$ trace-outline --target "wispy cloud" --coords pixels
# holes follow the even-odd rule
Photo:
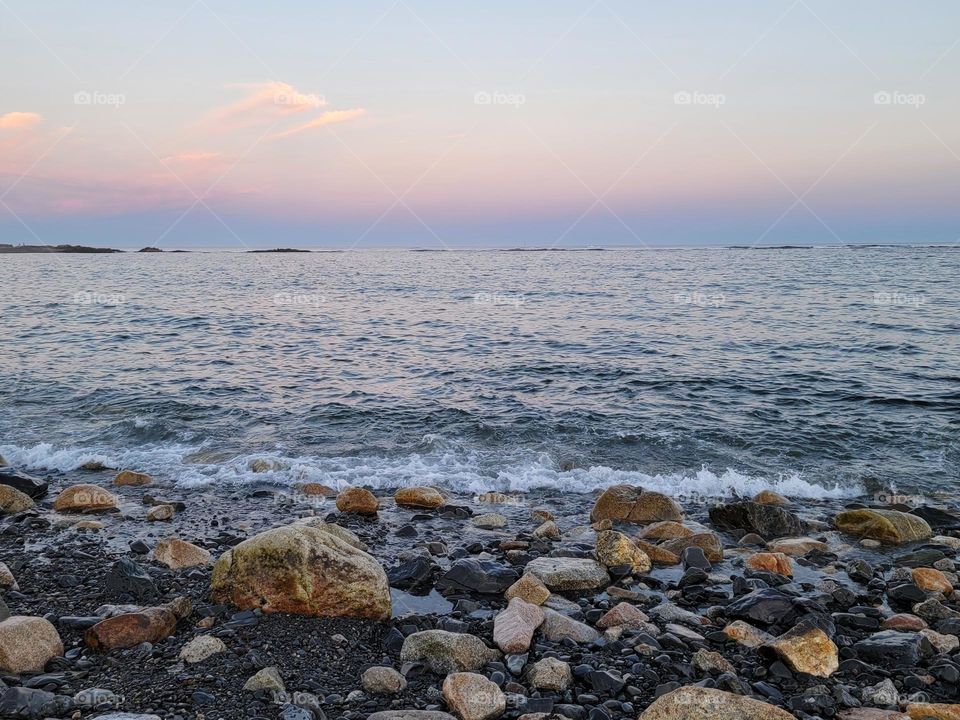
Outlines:
[[[323,95],[304,93],[288,83],[276,81],[262,83],[240,84],[231,86],[247,90],[247,96],[236,102],[213,111],[205,120],[219,131],[238,129],[272,123],[287,117],[318,110],[328,105]]]
[[[0,129],[5,130],[14,130],[30,128],[35,126],[42,122],[42,116],[36,113],[30,112],[10,112],[0,116]]]
[[[332,111],[325,112],[312,120],[293,128],[273,135],[273,139],[285,138],[312,129],[350,121],[361,117],[366,114],[366,110],[361,108],[356,109]]]

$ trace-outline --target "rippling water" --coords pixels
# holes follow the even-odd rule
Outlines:
[[[772,484],[790,495],[843,497],[889,488],[899,492],[956,493],[960,471],[960,251],[942,248],[829,248],[784,250],[620,250],[569,252],[358,252],[299,254],[0,255],[5,278],[0,295],[0,454],[26,468],[71,470],[90,458],[141,469],[181,483],[312,480],[385,486],[441,482],[461,490],[561,488],[580,492],[623,480],[682,493],[747,492]],[[247,465],[257,457],[276,460],[276,471],[254,476]]]

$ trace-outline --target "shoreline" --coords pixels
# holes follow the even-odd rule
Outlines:
[[[624,537],[635,541],[652,523],[599,520],[590,527],[602,493],[533,492],[523,495],[446,495],[438,509],[399,507],[389,491],[373,491],[380,509],[374,517],[337,509],[337,500],[316,486],[293,494],[256,486],[188,490],[158,483],[115,486],[112,470],[51,473],[49,489],[33,508],[0,517],[0,554],[20,588],[3,592],[10,614],[49,618],[63,641],[64,657],[50,659],[44,673],[4,674],[6,684],[65,698],[96,689],[100,710],[81,708],[83,719],[109,711],[111,693],[124,698],[120,711],[172,718],[282,717],[286,720],[365,720],[376,712],[413,709],[452,713],[453,689],[444,698],[444,673],[431,672],[429,659],[403,659],[404,639],[418,631],[440,629],[469,635],[496,649],[495,621],[508,605],[502,591],[539,558],[587,561],[607,556],[603,543]],[[474,669],[494,683],[488,696],[505,704],[501,717],[514,718],[550,711],[567,718],[635,718],[671,690],[697,684],[754,700],[787,709],[799,718],[830,710],[840,717],[856,703],[875,708],[907,706],[920,692],[932,702],[956,703],[957,687],[945,673],[960,642],[953,592],[956,547],[926,541],[871,547],[827,524],[844,507],[840,501],[804,501],[783,507],[803,523],[812,551],[788,557],[793,580],[766,569],[748,569],[745,560],[769,550],[702,504],[684,504],[682,526],[713,534],[722,544],[723,557],[703,567],[704,554],[688,550],[678,564],[654,564],[649,572],[623,564],[604,564],[610,580],[588,589],[554,590],[544,605],[565,631],[536,629],[529,648]],[[307,617],[246,611],[211,599],[212,570],[209,564],[172,571],[150,553],[162,539],[174,536],[211,552],[211,562],[259,533],[313,518],[337,524],[354,534],[389,578],[394,609],[389,620]],[[193,607],[169,637],[127,649],[97,652],[84,643],[85,631],[114,605],[155,606],[187,596]],[[797,671],[768,644],[751,648],[727,637],[723,629],[743,618],[759,630],[781,637],[802,619],[824,628],[834,643],[838,668],[823,678]],[[916,663],[899,669],[877,661],[870,644],[886,618],[937,597],[930,613],[931,640],[953,647],[938,653],[916,631],[903,631],[890,651]],[[119,499],[117,509],[107,513],[64,514],[51,507],[62,491],[83,482]],[[570,666],[569,686],[563,690],[536,689],[531,668],[549,658]],[[124,557],[137,565],[155,591],[139,599],[110,580]],[[179,658],[185,644],[208,635],[224,643],[226,649],[194,665]],[[369,667],[389,667],[403,675],[403,691],[375,695],[376,682],[360,678]],[[912,572],[918,562],[952,580],[947,596],[917,588]],[[276,666],[286,693],[242,689],[259,670]],[[620,602],[643,614],[620,626],[600,622]],[[865,690],[891,680],[896,702],[879,706]],[[173,519],[149,521],[146,514],[171,505]],[[75,707],[37,717],[70,717]],[[672,541],[647,539],[656,548]]]

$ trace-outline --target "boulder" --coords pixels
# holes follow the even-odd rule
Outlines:
[[[391,600],[386,572],[373,557],[326,531],[300,524],[296,524],[266,531],[243,542],[224,553],[213,568],[211,595],[215,602],[228,602],[243,609],[259,608],[265,612],[281,612],[310,616],[346,616],[385,620],[391,616]]]
[[[601,629],[616,627],[621,627],[625,629],[643,629],[649,622],[649,617],[634,605],[624,602],[620,602],[608,611],[597,621],[596,626]]]
[[[107,511],[118,508],[119,504],[117,497],[103,488],[90,484],[79,484],[64,489],[54,501],[54,509],[59,512],[75,513]]]
[[[709,516],[712,523],[717,527],[724,530],[742,530],[755,533],[769,540],[778,537],[799,535],[804,527],[795,515],[781,507],[774,505],[767,505],[746,501],[714,506],[709,509]]]
[[[167,638],[175,632],[178,622],[188,616],[192,611],[192,604],[189,599],[181,597],[168,604],[144,609],[137,612],[119,614],[101,621],[87,630],[84,636],[85,643],[92,648],[102,650],[129,648],[145,642],[156,643]]]
[[[651,563],[655,565],[672,566],[680,563],[680,557],[676,554],[660,546],[653,544],[641,539],[635,539],[635,544],[649,559]]]
[[[59,695],[36,688],[18,687],[3,688],[3,692],[0,696],[0,717],[7,718],[19,718],[33,720],[39,720],[52,717],[62,717],[73,710],[73,700],[69,696]]]
[[[725,614],[730,617],[767,625],[792,625],[803,611],[798,600],[778,590],[771,588],[763,588],[751,592],[738,598],[726,606]]]
[[[552,657],[546,657],[532,664],[527,671],[526,679],[533,688],[558,692],[565,692],[573,681],[571,669],[568,663]]]
[[[652,566],[650,558],[627,536],[622,533],[612,530],[598,532],[596,544],[596,553],[599,560],[605,567],[630,566],[632,573],[645,573],[650,571]]]
[[[191,567],[205,566],[211,563],[211,555],[209,551],[185,541],[175,538],[166,538],[158,542],[154,550],[154,559],[173,570],[178,570]]]
[[[223,641],[216,637],[209,635],[202,635],[194,638],[184,645],[181,650],[178,657],[186,663],[195,664],[207,659],[212,656],[226,651],[227,648]]]
[[[641,529],[638,535],[639,538],[649,540],[661,540],[688,537],[695,534],[695,530],[687,527],[680,522],[672,521],[658,521],[650,524]]]
[[[16,489],[32,498],[34,500],[38,500],[46,495],[48,488],[48,483],[38,478],[17,471],[8,467],[0,467],[0,485],[5,485]]]
[[[441,630],[426,630],[409,635],[404,640],[401,651],[401,662],[421,662],[431,671],[440,675],[458,672],[474,672],[484,667],[487,663],[500,658],[500,653],[487,647],[481,639],[472,635]]]
[[[837,717],[841,720],[911,720],[907,714],[896,711],[862,707],[860,708],[854,708],[841,711]]]
[[[813,625],[801,624],[780,636],[766,647],[784,661],[791,670],[819,677],[828,677],[839,668],[838,648],[822,629]]]
[[[167,521],[172,520],[176,512],[175,507],[171,504],[160,504],[150,508],[146,514],[146,519],[153,522],[162,521]]]
[[[676,689],[658,698],[639,716],[639,720],[794,720],[794,715],[783,709],[749,697],[720,690],[688,685]]]
[[[525,570],[537,577],[552,591],[561,592],[571,592],[593,590],[604,587],[610,584],[610,577],[603,565],[594,560],[579,558],[564,558],[540,557],[528,563]]]
[[[114,477],[113,482],[114,486],[143,486],[150,485],[153,480],[151,476],[145,473],[141,473],[128,470],[123,470]]]
[[[544,622],[544,612],[539,606],[526,602],[518,597],[510,600],[507,608],[497,615],[494,621],[493,640],[502,652],[509,654],[516,654],[528,652],[535,631]]]
[[[33,507],[35,503],[30,496],[11,486],[0,484],[0,512],[11,514],[22,512]]]
[[[771,490],[763,490],[755,495],[752,499],[752,502],[760,504],[776,505],[785,506],[790,504],[788,499],[778,493]]]
[[[0,622],[0,670],[16,675],[27,673],[41,673],[52,658],[64,655],[64,648],[56,628],[44,618],[31,616],[12,616]]]
[[[444,498],[435,488],[429,487],[409,487],[397,489],[394,496],[395,501],[398,506],[407,507],[429,509],[435,509],[445,504]]]
[[[519,574],[515,569],[491,560],[484,560],[472,558],[463,558],[456,561],[446,573],[440,577],[436,584],[437,590],[449,590],[474,592],[482,594],[502,594],[519,579]]]
[[[303,524],[308,526],[333,535],[344,542],[362,551],[367,552],[369,547],[354,533],[350,530],[334,523],[329,523],[318,517],[309,517],[298,520],[296,524]]]
[[[600,637],[599,632],[587,625],[548,608],[544,608],[544,621],[541,627],[541,633],[550,642],[560,642],[568,639],[576,643],[592,643]]]
[[[749,569],[770,572],[788,577],[792,577],[793,573],[792,563],[789,557],[782,553],[768,552],[754,553],[746,559],[745,566]]]
[[[512,585],[505,591],[504,596],[508,601],[514,598],[519,598],[527,602],[538,606],[543,604],[550,596],[550,591],[539,578],[530,573],[525,573],[521,578]]]
[[[800,537],[798,538],[782,538],[773,540],[767,543],[766,548],[769,552],[780,553],[792,557],[802,557],[814,551],[823,552],[829,552],[829,546],[825,543],[806,537]]]
[[[379,508],[379,501],[370,491],[363,488],[348,487],[343,489],[337,497],[336,502],[336,507],[340,512],[364,515],[376,515]]]
[[[533,532],[533,537],[540,539],[557,540],[561,538],[561,532],[559,527],[554,520],[548,520],[539,525]]]
[[[881,625],[881,629],[897,630],[907,632],[914,632],[925,629],[928,627],[926,622],[921,618],[911,614],[901,613],[890,616],[882,621]]]
[[[924,647],[929,647],[928,643],[919,633],[901,632],[894,630],[884,630],[873,634],[869,637],[854,644],[853,648],[858,658],[868,663],[877,665],[886,669],[905,667],[914,667],[919,663]]]
[[[953,591],[953,585],[944,573],[939,570],[931,568],[915,568],[912,572],[912,578],[914,583],[922,590],[930,592],[938,592],[947,594]]]
[[[365,692],[374,695],[391,695],[401,693],[407,686],[407,682],[404,676],[393,668],[384,666],[374,666],[365,670],[361,677],[361,684]]]
[[[506,711],[506,699],[504,693],[495,683],[483,676],[475,673],[460,672],[448,675],[442,684],[442,694],[447,705],[462,720],[492,720],[501,716]]]
[[[616,485],[605,490],[597,500],[590,514],[591,523],[607,519],[615,521],[645,525],[661,521],[681,521],[683,516],[682,509],[675,501],[663,494],[628,485]]]
[[[907,704],[906,709],[907,714],[911,720],[960,720],[960,704],[912,702]]]
[[[717,535],[711,532],[697,533],[693,535],[664,541],[657,546],[661,549],[670,552],[680,557],[688,547],[698,547],[702,549],[710,562],[721,562],[723,558],[723,547]]]
[[[872,539],[887,544],[899,544],[924,540],[932,538],[932,531],[926,521],[914,515],[893,510],[867,509],[857,509],[840,512],[834,519],[834,525],[841,531],[858,537]]]

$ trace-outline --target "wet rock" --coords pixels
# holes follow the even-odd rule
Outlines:
[[[146,519],[153,522],[160,521],[168,521],[173,519],[176,511],[174,506],[170,504],[162,504],[151,507],[146,514]]]
[[[709,509],[710,520],[716,527],[726,530],[743,530],[756,533],[768,539],[802,534],[802,524],[794,514],[776,505],[765,505],[752,502],[739,502],[715,506]]]
[[[492,720],[501,716],[506,711],[506,699],[500,688],[484,676],[473,673],[461,672],[448,675],[442,685],[443,696],[448,706],[462,720]]]
[[[447,713],[438,711],[412,710],[388,710],[374,713],[368,716],[366,720],[457,720],[453,716]]]
[[[205,566],[211,563],[211,553],[205,549],[176,538],[167,538],[158,542],[154,552],[154,559],[173,570],[178,570],[191,567]]]
[[[292,525],[266,531],[231,548],[218,559],[213,570],[211,595],[216,602],[228,602],[242,609],[260,608],[266,612],[282,612],[311,616],[347,616],[386,620],[391,614],[391,599],[386,574],[378,562],[371,556],[326,531],[304,525]]]
[[[494,623],[493,636],[494,643],[505,653],[524,653],[529,649],[534,633],[544,621],[544,612],[539,606],[526,602],[518,597],[510,600],[507,608],[496,616]]]
[[[203,661],[214,655],[227,651],[227,648],[223,641],[216,637],[208,635],[202,635],[194,638],[184,645],[180,652],[178,657],[186,663],[195,664]]]
[[[901,613],[902,614],[896,614],[882,621],[881,625],[881,629],[899,630],[904,632],[917,631],[927,628],[927,623],[922,619],[914,615]]]
[[[448,590],[474,592],[482,594],[502,594],[520,578],[519,573],[514,569],[491,560],[483,560],[471,558],[464,558],[456,561],[446,573],[437,581],[436,586],[438,590]]]
[[[671,623],[679,623],[695,627],[709,624],[709,620],[702,616],[669,603],[665,603],[649,608],[648,614],[653,618],[662,622]]]
[[[27,494],[11,486],[0,484],[0,512],[11,514],[22,512],[34,507],[34,500]]]
[[[637,574],[649,572],[652,566],[650,558],[627,536],[617,531],[610,530],[597,533],[596,552],[599,562],[608,568],[619,566],[630,566],[630,572]]]
[[[175,632],[178,622],[188,616],[192,611],[192,602],[186,598],[179,598],[165,605],[147,608],[137,612],[121,614],[104,620],[89,628],[84,635],[84,640],[89,647],[100,650],[108,650],[133,647],[145,642],[156,643],[167,638]]]
[[[29,616],[12,616],[0,622],[0,667],[3,671],[17,675],[29,672],[42,672],[47,663],[53,658],[63,655],[64,648],[56,628],[44,618]]]
[[[556,522],[549,520],[544,522],[534,530],[533,535],[535,538],[552,540],[557,540],[561,538],[561,532]]]
[[[908,703],[906,707],[907,714],[911,720],[956,720],[960,719],[960,705],[956,704],[934,703]]]
[[[20,472],[8,467],[0,467],[0,485],[11,487],[29,496],[34,500],[38,500],[46,495],[48,488],[48,483],[38,478]]]
[[[366,692],[372,695],[391,695],[401,693],[407,686],[407,682],[403,675],[392,668],[383,666],[375,666],[367,669],[361,676],[361,685]]]
[[[526,572],[535,575],[552,591],[561,592],[570,592],[590,590],[605,587],[610,584],[610,577],[603,565],[594,560],[581,558],[561,558],[541,557],[530,562],[526,567]]]
[[[597,620],[596,626],[601,629],[616,627],[622,627],[626,629],[643,629],[649,622],[649,617],[638,608],[626,602],[620,602]]]
[[[869,637],[854,644],[853,648],[860,660],[886,668],[913,667],[920,662],[923,637],[916,633],[900,632],[892,630],[886,630],[874,634]]]
[[[429,509],[433,509],[444,505],[445,501],[439,491],[431,487],[421,486],[423,487],[416,487],[400,488],[395,492],[394,499],[397,505],[403,507],[407,507]]]
[[[821,552],[825,553],[829,551],[829,546],[825,543],[806,537],[798,538],[781,538],[773,540],[767,543],[766,548],[769,552],[780,553],[792,557],[802,557],[814,552]]]
[[[313,482],[308,482],[296,485],[296,491],[307,497],[332,497],[337,494],[336,490],[324,484]]]
[[[585,624],[551,609],[544,608],[544,621],[540,628],[542,636],[553,643],[568,639],[576,643],[590,643],[595,641],[601,636],[595,629]]]
[[[726,607],[726,614],[731,617],[745,620],[766,625],[781,624],[789,625],[795,621],[800,612],[794,599],[778,590],[770,588],[764,588],[749,593],[735,600]]]
[[[727,625],[723,631],[726,636],[731,639],[746,647],[753,648],[759,647],[767,644],[773,641],[774,637],[768,633],[753,626],[741,620],[737,620]]]
[[[499,658],[500,654],[496,651],[487,647],[481,639],[469,634],[451,632],[440,630],[427,630],[411,634],[405,638],[401,651],[401,661],[406,662],[421,662],[434,673],[442,675],[457,672],[475,672],[488,663]]]
[[[912,574],[913,582],[921,589],[925,591],[936,592],[947,594],[951,593],[953,589],[953,585],[942,571],[931,568],[914,568]]]
[[[942,654],[951,653],[960,647],[960,638],[952,634],[943,634],[927,628],[919,630],[919,634],[927,640],[937,653]]]
[[[683,516],[682,510],[676,502],[663,494],[628,485],[616,485],[605,490],[597,500],[590,514],[591,523],[606,519],[623,522],[645,525],[661,521],[681,521]]]
[[[129,558],[123,557],[112,565],[104,580],[105,587],[110,594],[115,596],[130,595],[138,599],[143,599],[155,597],[158,591],[150,574],[142,567]]]
[[[925,520],[930,527],[938,531],[949,530],[960,530],[960,517],[957,516],[941,508],[923,505],[912,509],[908,512]]]
[[[735,673],[736,671],[732,664],[717,652],[710,651],[702,647],[694,653],[691,660],[692,666],[697,670],[704,674],[709,675],[725,673]]]
[[[764,553],[756,553],[746,559],[745,566],[750,569],[771,572],[792,578],[793,572],[792,562],[786,554],[771,552]]]
[[[364,552],[368,552],[368,548],[364,542],[353,532],[346,528],[336,524],[327,522],[319,518],[312,517],[299,520],[297,524],[303,524],[313,528],[332,535],[338,539]]]
[[[834,519],[834,525],[843,532],[859,537],[872,539],[887,544],[898,544],[923,540],[933,537],[929,526],[923,519],[913,515],[893,510],[857,509],[840,512]]]
[[[0,562],[0,588],[18,590],[19,588],[15,579],[15,578],[6,563]]]
[[[63,489],[54,502],[54,509],[59,512],[96,512],[112,510],[118,508],[119,502],[116,496],[106,490],[95,485],[87,484],[79,484]]]
[[[819,677],[828,677],[839,668],[838,648],[821,628],[814,626],[805,626],[801,624],[778,637],[766,647],[782,659],[791,670]]]
[[[379,509],[379,501],[370,491],[363,488],[348,487],[343,489],[337,497],[336,502],[336,507],[340,512],[364,515],[376,515]]]
[[[752,498],[752,502],[760,504],[776,505],[785,506],[790,504],[787,498],[771,490],[763,490],[758,493]]]
[[[39,720],[43,718],[60,716],[72,709],[73,703],[71,698],[38,689],[19,687],[6,688],[0,698],[0,717],[9,718],[22,718],[26,720]]]
[[[525,573],[521,578],[512,585],[505,591],[504,596],[508,601],[514,598],[519,598],[529,603],[536,605],[542,605],[550,596],[550,591],[537,576],[530,573]]]
[[[662,547],[653,544],[641,539],[635,539],[635,543],[639,549],[643,551],[654,565],[669,566],[680,564],[680,557],[676,554]]]
[[[641,720],[796,720],[792,714],[778,707],[747,697],[719,690],[690,685],[678,688],[659,697],[639,716]]]
[[[638,534],[639,538],[647,540],[662,540],[688,537],[695,534],[695,531],[679,522],[673,521],[659,521],[647,525],[640,530]]]
[[[483,529],[492,530],[502,528],[506,526],[507,522],[506,518],[502,515],[497,513],[487,513],[474,517],[471,521],[474,526]]]
[[[243,690],[251,692],[270,691],[283,693],[287,689],[277,667],[271,666],[260,670],[248,679],[243,686]]]
[[[723,547],[718,537],[713,533],[697,533],[690,536],[663,541],[658,547],[681,557],[684,550],[690,547],[700,547],[710,562],[721,562],[723,558]]]
[[[685,569],[698,569],[707,572],[712,569],[711,563],[707,558],[702,548],[693,546],[684,549],[681,556],[681,563]]]
[[[574,680],[569,664],[553,657],[546,657],[532,664],[527,672],[526,679],[533,688],[560,692],[567,690]]]
[[[942,620],[951,620],[960,619],[960,613],[945,605],[935,598],[931,598],[912,606],[913,613],[931,624],[935,624]]]
[[[928,567],[945,558],[944,552],[936,548],[921,548],[916,550],[894,558],[894,564],[901,568],[911,568]]]
[[[153,480],[151,476],[145,473],[141,473],[128,470],[122,470],[113,478],[113,484],[117,486],[143,486],[150,485]]]

